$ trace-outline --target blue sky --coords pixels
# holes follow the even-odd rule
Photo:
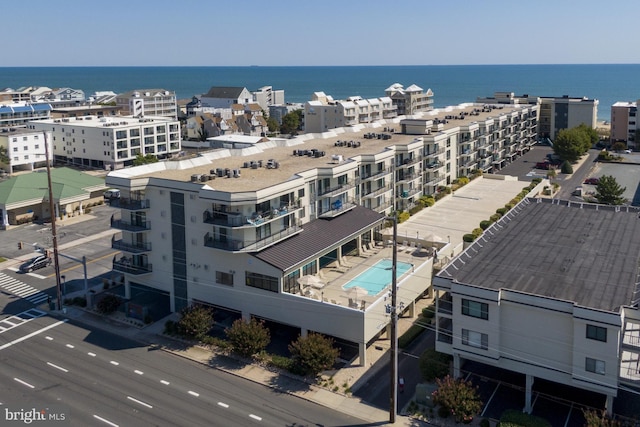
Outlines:
[[[636,22],[640,12],[640,0],[617,0],[606,2],[599,0],[395,0],[326,0],[320,1],[260,0],[231,1],[223,0],[111,0],[100,2],[81,0],[2,1],[0,11],[4,24],[4,38],[0,66],[109,66],[182,65],[196,66],[297,65],[447,65],[470,64],[640,63]]]

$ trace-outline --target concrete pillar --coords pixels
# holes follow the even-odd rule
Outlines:
[[[247,323],[250,322],[251,317],[250,313],[246,311],[242,311],[241,314],[242,320]]]
[[[606,401],[605,406],[606,412],[609,417],[612,417],[613,415],[612,411],[613,407],[613,402],[614,396],[612,395],[607,395],[606,397]]]
[[[2,224],[6,226],[10,225],[9,224],[8,213],[6,209],[7,208],[3,208],[2,213]]]
[[[131,295],[130,282],[125,279],[125,284],[124,282],[125,288],[125,299],[129,300],[130,298],[131,300]]]
[[[461,373],[461,359],[459,353],[454,353],[453,356],[453,378],[459,378]]]
[[[526,414],[531,414],[532,410],[532,401],[531,403],[532,395],[532,386],[534,381],[534,377],[531,375],[526,375],[525,396],[525,406],[523,412],[528,413]]]
[[[337,249],[337,260],[338,264],[341,264],[342,262],[342,248],[340,245]]]
[[[366,356],[366,343],[360,343],[358,344],[360,365],[362,366],[366,366],[367,361]]]
[[[386,339],[390,339],[391,335],[391,325],[390,323],[386,325],[385,330],[385,337]]]
[[[303,337],[307,337],[308,335],[308,329],[302,328],[301,329],[300,336]]]
[[[415,301],[412,301],[408,306],[408,311],[407,309],[408,315],[411,319],[415,318]]]
[[[79,203],[79,214],[82,215],[84,213],[83,208],[83,203],[81,200]]]

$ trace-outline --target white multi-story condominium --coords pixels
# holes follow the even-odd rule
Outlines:
[[[285,97],[284,90],[273,90],[272,86],[265,86],[260,88],[256,91],[252,92],[252,102],[258,104],[263,110],[268,112],[270,107],[276,105],[280,105],[285,104]]]
[[[396,112],[396,108],[389,97],[366,99],[356,96],[347,98],[346,100],[336,100],[322,92],[315,92],[311,100],[305,103],[305,121],[304,128],[306,133],[317,133],[341,127],[374,122],[387,119],[391,119],[397,116]]]
[[[8,89],[0,92],[0,102],[6,101],[14,103],[52,103],[69,106],[79,104],[85,102],[85,96],[84,91],[78,89],[68,88],[60,88],[54,89],[47,87],[23,87],[16,90]]]
[[[244,87],[211,87],[207,93],[200,96],[200,106],[202,107],[230,109],[233,104],[238,104],[245,105],[253,102],[253,96],[251,92]]]
[[[580,388],[605,395],[608,412],[619,389],[626,384],[636,386],[640,383],[640,288],[638,280],[638,263],[640,259],[640,225],[637,208],[593,205],[588,210],[585,204],[559,200],[526,198],[432,279],[436,293],[436,350],[453,355],[455,374],[459,376],[465,359],[523,374],[522,386],[527,392],[523,406],[529,414],[532,409],[532,393],[536,378]]]
[[[519,106],[467,115],[478,108],[472,104],[429,113],[425,118],[399,119],[338,129],[318,135],[303,134],[295,138],[251,143],[204,153],[193,159],[151,164],[110,172],[105,183],[121,190],[120,211],[112,220],[112,225],[123,233],[111,245],[125,254],[114,261],[113,268],[124,276],[127,300],[136,305],[139,294],[156,295],[165,312],[178,310],[193,303],[208,303],[221,312],[230,312],[246,318],[254,316],[298,328],[300,333],[319,332],[357,345],[363,364],[366,346],[389,325],[386,297],[390,280],[384,273],[389,267],[361,249],[381,240],[385,217],[393,211],[411,208],[422,195],[433,191],[436,182],[449,183],[458,176],[458,142],[466,127],[510,113],[526,121],[532,120],[530,106]],[[414,303],[430,286],[432,258],[416,246],[419,255],[404,260],[398,274],[399,298],[410,311]],[[327,284],[306,292],[297,279],[315,274]],[[444,116],[461,113],[464,119],[445,121]],[[354,285],[373,286],[362,293],[351,289]],[[388,258],[392,255],[388,248],[381,253]]]
[[[81,166],[111,170],[130,166],[138,155],[153,155],[160,159],[166,159],[181,151],[180,121],[164,117],[147,117],[141,118],[128,116],[104,117],[87,116],[73,118],[51,119],[31,122],[27,125],[30,130],[52,132],[54,160]]]
[[[175,92],[162,89],[139,89],[116,95],[116,105],[122,109],[122,114],[138,117],[149,116],[157,116],[168,117],[173,119],[177,119],[177,101]]]
[[[0,168],[4,169],[7,173],[13,173],[19,171],[31,171],[37,168],[46,166],[45,137],[42,132],[21,128],[14,129],[8,128],[4,128],[0,130],[0,148],[2,146],[9,162],[4,164],[0,158]],[[47,137],[49,158],[53,160],[53,150],[52,137],[49,131]]]
[[[38,103],[34,104],[25,102],[18,102],[20,103],[2,104],[0,102],[0,128],[7,127],[25,127],[28,122],[35,120],[44,120],[50,118],[52,108],[50,104],[42,103]]]
[[[537,132],[539,138],[549,138],[553,140],[560,129],[569,129],[583,124],[595,129],[597,124],[597,108],[599,104],[599,100],[593,100],[585,97],[579,98],[566,96],[558,97],[545,97],[531,96],[527,94],[521,96],[517,96],[512,92],[495,92],[493,97],[481,98],[477,98],[476,102],[490,105],[501,104],[529,104],[533,105],[537,104],[539,108],[538,127]]]
[[[615,102],[611,108],[611,131],[610,136],[611,142],[626,142],[629,148],[637,149],[638,147],[637,142],[639,137],[638,132],[640,128],[640,123],[637,119],[637,108],[638,102]]]
[[[304,104],[300,103],[292,103],[284,105],[274,105],[269,107],[268,112],[270,118],[274,118],[281,126],[282,123],[282,119],[285,115],[298,110],[304,110]]]
[[[433,109],[433,93],[430,88],[426,92],[414,83],[405,89],[400,83],[395,83],[385,90],[386,95],[391,99],[398,115],[411,115]]]

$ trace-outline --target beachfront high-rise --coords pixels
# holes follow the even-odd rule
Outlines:
[[[630,149],[637,149],[638,133],[640,129],[640,124],[637,119],[637,108],[638,102],[624,102],[616,102],[611,108],[611,130],[610,139],[612,143],[619,142],[625,142]]]
[[[146,116],[159,116],[168,117],[173,119],[177,119],[177,102],[175,92],[162,89],[139,89],[116,95],[116,105],[121,108],[123,115],[127,115],[139,117]]]
[[[120,211],[112,220],[112,226],[123,233],[111,245],[124,253],[123,257],[113,260],[113,269],[123,275],[127,298],[136,315],[160,316],[195,303],[209,304],[225,316],[256,317],[286,325],[301,333],[318,332],[355,345],[364,364],[366,346],[389,326],[386,298],[391,280],[383,258],[390,258],[390,248],[383,248],[385,219],[392,211],[405,211],[415,206],[423,195],[434,194],[456,179],[478,170],[495,170],[536,143],[537,106],[496,106],[465,104],[456,107],[341,128],[318,134],[251,143],[245,147],[214,150],[193,158],[156,163],[110,172],[105,183],[121,190]],[[399,298],[412,313],[416,300],[430,289],[433,254],[430,243],[416,238],[411,249],[417,254],[398,268]],[[367,280],[359,280],[360,274],[367,274]]]

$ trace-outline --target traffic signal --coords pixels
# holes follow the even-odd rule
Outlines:
[[[18,249],[21,250],[23,249],[23,242],[18,242]]]

